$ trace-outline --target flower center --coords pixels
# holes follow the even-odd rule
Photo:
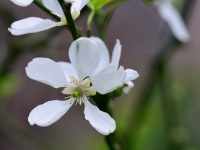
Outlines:
[[[84,94],[82,89],[78,87],[79,88],[77,88],[73,91],[71,96],[74,98],[82,97],[83,95]]]
[[[67,87],[64,89],[62,91],[63,94],[72,95],[68,97],[72,98],[71,97],[75,98],[80,105],[83,103],[84,103],[84,96],[86,96],[87,97],[96,95],[96,91],[95,91],[91,89],[90,88],[91,84],[90,83],[90,79],[88,78],[83,79],[85,80],[79,81],[75,78],[76,77],[70,76],[71,82],[70,81],[71,87]]]

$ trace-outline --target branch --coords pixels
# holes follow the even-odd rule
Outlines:
[[[78,36],[75,24],[74,25],[74,21],[71,14],[71,3],[67,3],[67,4],[62,0],[58,0],[62,8],[64,13],[67,20],[67,22],[69,26],[69,28],[71,32],[73,39],[76,40],[78,39]]]

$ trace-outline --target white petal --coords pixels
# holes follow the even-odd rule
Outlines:
[[[79,13],[81,10],[90,0],[64,0],[69,3],[70,3],[71,1],[72,5],[71,9],[74,9],[75,8]]]
[[[14,22],[11,26],[11,28],[7,29],[14,35],[20,35],[32,33],[43,31],[51,28],[55,27],[55,22],[51,20],[47,19],[43,19],[35,17],[30,17],[28,18]]]
[[[55,13],[59,13],[62,17],[64,14],[64,13],[58,1],[59,0],[42,0],[43,5],[51,11]]]
[[[181,15],[179,13],[171,3],[167,1],[168,2],[162,2],[157,4],[158,11],[163,20],[165,20],[167,22],[171,29],[175,37],[182,42],[188,42],[190,40],[190,36],[188,31],[182,18],[181,19]]]
[[[79,38],[78,40],[74,41],[71,45],[69,49],[69,57],[73,66],[76,71],[79,78],[79,80],[81,80],[90,75],[94,72],[98,65],[99,64],[100,56],[99,52],[98,47],[95,42],[87,38]]]
[[[137,79],[139,76],[138,72],[134,70],[130,69],[126,69],[125,72],[126,70],[126,77],[124,82],[131,81]]]
[[[57,63],[50,59],[46,58],[35,58],[30,62],[26,68],[26,73],[28,77],[32,79],[49,85],[55,88],[64,87],[64,86],[70,84],[66,81],[63,70],[62,69]]]
[[[29,5],[34,1],[32,0],[11,0],[12,2],[19,6],[23,6],[24,7]]]
[[[44,127],[48,126],[54,123],[62,117],[69,109],[73,104],[75,100],[74,98],[66,101],[53,100],[40,105],[39,105],[32,110],[29,115],[28,120],[31,126],[35,124],[39,126]]]
[[[113,64],[116,66],[115,69],[116,71],[117,69],[118,68],[121,55],[121,45],[119,40],[116,40],[116,42],[113,52],[111,62]]]
[[[72,17],[74,20],[78,18],[80,14],[80,12],[82,9],[90,0],[65,0],[65,2],[70,3],[72,3],[71,10]]]
[[[57,62],[63,70],[65,77],[69,84],[71,81],[70,76],[72,76],[76,78],[78,78],[78,77],[74,68],[71,63],[65,62]]]
[[[123,87],[123,92],[126,94],[128,94],[133,87],[134,87],[134,83],[130,81],[129,81],[125,83],[126,85],[127,86]]]
[[[109,52],[105,44],[100,38],[96,37],[92,37],[94,36],[90,37],[91,40],[95,41],[98,47],[99,47],[100,55],[100,64],[99,65],[104,68],[105,67],[110,63],[110,57]]]
[[[85,119],[89,121],[92,126],[100,133],[104,135],[107,135],[115,131],[116,127],[116,124],[113,118],[110,117],[110,115],[104,112],[99,110],[98,107],[95,106],[90,103],[87,99],[86,97],[84,103],[85,107],[84,112],[85,115]]]
[[[101,94],[105,94],[110,92],[114,90],[123,84],[126,76],[126,72],[124,71],[123,67],[120,67],[116,72],[115,69],[115,65],[111,64],[105,68],[100,72],[93,78],[91,78],[93,87],[92,85],[91,89],[92,89],[99,92]]]

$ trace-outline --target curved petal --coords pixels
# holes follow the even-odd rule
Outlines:
[[[104,135],[107,135],[115,131],[116,127],[116,124],[113,118],[110,117],[110,115],[98,109],[99,108],[93,105],[88,101],[86,97],[85,97],[84,101],[85,109],[84,108],[85,119],[89,121],[92,126],[100,133]]]
[[[124,82],[131,81],[137,79],[139,76],[138,72],[134,70],[130,69],[126,69],[125,71],[126,73],[126,77]]]
[[[46,58],[35,58],[30,62],[26,68],[26,73],[28,77],[32,79],[49,85],[55,88],[64,87],[64,86],[70,84],[66,81],[63,70],[62,69],[57,63],[50,59]]]
[[[35,124],[39,126],[44,127],[48,126],[54,123],[62,117],[69,109],[73,104],[75,100],[76,99],[72,98],[69,100],[65,101],[53,100],[40,105],[39,105],[33,109],[30,113],[28,117],[28,122],[29,120],[30,125],[34,125]]]
[[[162,19],[166,21],[170,27],[175,37],[182,42],[188,42],[190,40],[190,36],[188,31],[182,18],[181,19],[181,15],[179,13],[170,2],[161,2],[157,4],[158,11]]]
[[[32,0],[11,0],[13,3],[19,6],[23,6],[24,7],[29,5],[34,1]]]
[[[47,19],[43,19],[35,17],[30,17],[28,18],[14,22],[11,26],[11,28],[7,29],[14,35],[20,35],[32,33],[43,31],[54,27],[56,26],[54,21]]]
[[[72,4],[72,8],[76,8],[78,12],[79,10],[79,13],[82,9],[90,0],[75,0]]]
[[[122,47],[119,40],[117,38],[116,42],[113,52],[112,56],[111,63],[115,65],[115,70],[117,70],[117,68],[118,68],[121,55],[121,47]]]
[[[123,67],[120,67],[116,72],[115,69],[115,65],[111,64],[109,66],[105,68],[100,72],[93,78],[91,78],[92,82],[92,86],[91,89],[92,89],[99,92],[101,94],[105,94],[110,92],[114,90],[123,84],[126,76],[126,72],[124,71]]]
[[[90,75],[93,73],[99,64],[100,56],[99,52],[98,47],[95,42],[87,38],[79,38],[78,40],[74,41],[71,45],[69,49],[69,57],[74,68],[75,69],[77,74],[79,78],[79,80],[81,80]]]
[[[70,3],[72,3],[72,8],[71,6],[72,10],[74,8],[76,8],[76,10],[80,12],[81,10],[90,0],[65,0],[65,2]]]
[[[98,47],[99,47],[100,57],[100,61],[99,65],[102,67],[106,67],[110,62],[110,57],[109,52],[105,44],[100,38],[92,36],[92,37],[89,38],[94,41],[94,43],[95,41]]]
[[[57,62],[63,70],[65,77],[69,84],[71,81],[70,76],[72,76],[76,78],[78,78],[78,77],[74,68],[71,63],[65,62]]]
[[[59,0],[42,0],[43,5],[51,11],[55,13],[59,13],[62,17],[64,14],[64,13],[58,1]]]
[[[128,94],[133,87],[134,87],[134,83],[130,81],[126,82],[124,87],[122,88],[124,89],[122,89],[125,94]]]

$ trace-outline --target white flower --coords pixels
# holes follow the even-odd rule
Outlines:
[[[52,13],[60,18],[60,22],[55,22],[49,19],[43,19],[36,17],[31,17],[14,22],[11,26],[12,27],[7,29],[11,32],[11,34],[18,36],[16,35],[20,35],[38,32],[46,30],[52,28],[56,26],[62,26],[67,24],[67,22],[63,11],[59,3],[58,4],[58,0],[42,0],[44,6],[49,9]],[[67,2],[71,2],[72,4],[71,9],[71,13],[74,20],[80,15],[80,12],[83,7],[90,1],[88,0],[66,0]],[[19,0],[15,0],[15,2],[22,2]],[[25,2],[27,1],[24,0],[23,3],[25,6]]]
[[[109,65],[113,64],[116,71],[118,67],[121,55],[121,45],[119,40],[116,41],[115,48],[114,46],[112,57],[110,62],[110,56],[107,48],[103,41],[100,38],[96,37],[89,37],[94,41],[95,41],[99,48],[100,52],[100,63],[98,67],[94,73],[92,74],[94,75],[96,74]],[[130,69],[126,69],[125,71],[126,73],[126,77],[124,81],[122,87],[124,84],[123,92],[125,93],[129,93],[130,89],[133,88],[134,85],[132,81],[133,80],[137,79],[139,76],[138,72],[134,70]]]
[[[29,5],[34,1],[32,0],[10,0],[17,5],[24,7]]]
[[[106,113],[101,111],[95,106],[91,104],[88,100],[89,96],[95,95],[96,91],[102,94],[105,94],[114,90],[120,86],[124,81],[126,77],[126,73],[122,66],[117,70],[115,65],[111,64],[106,67],[95,75],[91,76],[96,69],[99,64],[100,60],[100,56],[98,47],[95,42],[87,38],[80,38],[73,42],[69,49],[69,57],[71,61],[71,64],[66,62],[59,62],[57,63],[50,59],[46,58],[36,58],[31,61],[26,68],[26,73],[28,77],[32,79],[49,85],[55,88],[64,88],[61,93],[70,95],[68,100],[63,101],[55,100],[50,101],[38,106],[32,110],[28,118],[29,123],[32,125],[36,124],[43,127],[51,125],[63,116],[75,102],[79,104],[84,104],[85,108],[84,111],[85,117],[96,130],[102,134],[107,135],[115,131],[116,126],[115,121]]]
[[[176,38],[180,41],[184,43],[188,42],[190,40],[190,36],[186,26],[181,16],[174,6],[173,5],[170,0],[159,0],[155,2],[155,6],[157,7],[158,11],[159,14],[164,21],[166,21],[171,29],[172,32]]]

